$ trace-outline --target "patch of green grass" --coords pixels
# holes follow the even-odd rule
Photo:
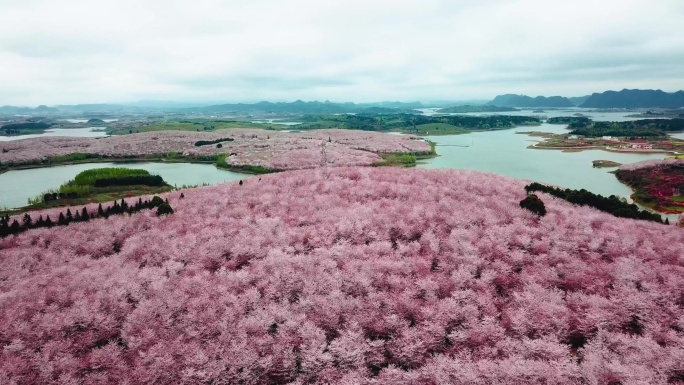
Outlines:
[[[465,134],[470,132],[470,131],[461,127],[454,126],[446,123],[429,123],[427,124],[416,125],[416,130],[414,130],[410,127],[405,129],[404,131],[414,133],[421,135],[450,135]]]
[[[343,124],[338,121],[322,120],[320,121],[304,123],[296,126],[294,126],[298,129],[302,130],[315,129],[338,128],[342,128]]]
[[[218,156],[216,163],[216,167],[252,174],[263,174],[279,172],[281,170],[276,170],[267,168],[262,166],[254,165],[245,165],[241,166],[233,165],[229,164],[226,160],[227,154],[222,154]]]
[[[429,144],[431,150],[429,156],[432,157],[437,156],[436,147],[437,143],[432,141],[429,141],[428,139],[427,143]]]
[[[86,160],[90,159],[101,158],[101,156],[96,154],[76,153],[65,155],[52,157],[47,161],[50,163],[62,163],[80,161]]]
[[[231,169],[237,171],[252,174],[265,174],[278,172],[281,170],[276,170],[267,168],[262,166],[254,165],[246,165],[242,166],[231,166]]]
[[[124,128],[120,129],[110,130],[107,133],[110,135],[123,135],[131,133],[138,133],[160,131],[191,131],[204,130],[204,126],[190,123],[167,122],[169,123],[163,123],[141,126],[134,128],[130,129]]]
[[[415,154],[409,153],[390,153],[388,154],[379,154],[383,160],[375,164],[378,166],[395,166],[408,167],[415,166],[417,158]]]

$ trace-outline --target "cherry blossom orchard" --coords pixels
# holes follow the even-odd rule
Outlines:
[[[215,186],[166,194],[175,214],[159,217],[149,210],[55,228],[39,228],[0,240],[0,384],[117,384],[168,383],[201,384],[661,384],[684,382],[684,230],[675,226],[619,218],[538,193],[548,212],[541,218],[518,205],[526,195],[523,181],[480,172],[384,168],[336,168],[328,170],[291,171]]]
[[[414,153],[430,153],[430,146],[418,137],[410,135],[391,135],[375,132],[333,129],[325,130],[315,130],[297,133],[282,132],[256,129],[227,129],[210,132],[165,131],[101,138],[36,138],[0,143],[0,164],[15,165],[39,162],[48,158],[78,153],[97,155],[113,158],[131,158],[173,153],[188,157],[197,157],[222,154],[227,154],[226,163],[235,166],[259,166],[280,170],[311,168],[321,165],[321,147],[325,146],[328,166],[369,166],[381,160],[377,153],[409,152]],[[222,143],[220,147],[211,145],[201,146],[194,145],[201,141],[216,141],[224,138],[233,139]]]

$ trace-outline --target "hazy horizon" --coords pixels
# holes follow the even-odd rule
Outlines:
[[[684,74],[680,64],[684,58],[684,32],[679,28],[684,15],[684,3],[672,0],[649,2],[644,0],[591,2],[587,0],[560,3],[537,0],[389,1],[329,1],[325,2],[260,0],[245,3],[198,0],[191,4],[156,0],[142,3],[130,0],[108,3],[68,0],[57,3],[44,0],[7,0],[0,9],[0,105],[27,106],[112,103],[129,104],[143,101],[203,104],[272,101],[312,100],[341,102],[490,100],[500,93],[575,97],[608,90],[635,89],[661,89],[670,93],[684,88]]]

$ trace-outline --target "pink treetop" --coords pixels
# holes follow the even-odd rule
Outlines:
[[[329,172],[293,171],[214,186],[167,194],[175,213],[161,218],[148,211],[49,229],[36,229],[0,240],[0,384],[66,383],[101,384],[177,383],[278,384],[285,383],[520,384],[655,384],[682,383],[684,367],[684,229],[616,217],[540,194],[549,213],[541,218],[519,207],[526,183],[510,178],[470,171],[379,168],[332,168]]]
[[[46,158],[78,153],[93,154],[116,158],[178,153],[187,156],[203,156],[221,154],[230,155],[225,161],[234,166],[254,165],[283,170],[298,169],[318,167],[321,162],[321,142],[325,142],[328,154],[328,165],[333,166],[369,166],[381,160],[377,153],[408,152],[430,152],[430,147],[426,142],[412,135],[389,135],[383,133],[341,129],[315,130],[298,133],[289,133],[256,129],[227,129],[208,132],[162,131],[102,138],[70,138],[58,137],[26,139],[1,143],[0,164],[18,164],[40,161]],[[235,140],[222,143],[222,147],[218,148],[214,145],[194,146],[196,142],[202,140],[207,141],[216,140],[229,137]]]
[[[624,170],[629,171],[642,169],[647,168],[660,167],[667,166],[684,164],[684,159],[675,159],[673,160],[650,160],[644,161],[628,164],[623,165],[619,167],[619,170]]]

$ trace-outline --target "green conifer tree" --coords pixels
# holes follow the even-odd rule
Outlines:
[[[17,234],[21,232],[21,226],[17,220],[15,218],[9,228],[10,231],[8,232],[11,234]]]
[[[169,204],[165,202],[158,206],[156,214],[157,214],[157,216],[173,214],[174,211],[173,210]]]
[[[520,207],[524,208],[540,216],[546,216],[546,209],[544,204],[542,200],[538,196],[534,194],[530,194],[524,199],[520,203]]]
[[[59,226],[63,226],[68,224],[66,218],[62,212],[60,212],[57,223]]]
[[[151,205],[153,206],[151,207],[158,207],[162,204],[165,203],[163,199],[162,199],[158,196],[155,195],[152,199]]]
[[[23,219],[23,223],[24,227],[29,228],[33,227],[31,226],[33,225],[31,216],[27,213],[25,213]]]

